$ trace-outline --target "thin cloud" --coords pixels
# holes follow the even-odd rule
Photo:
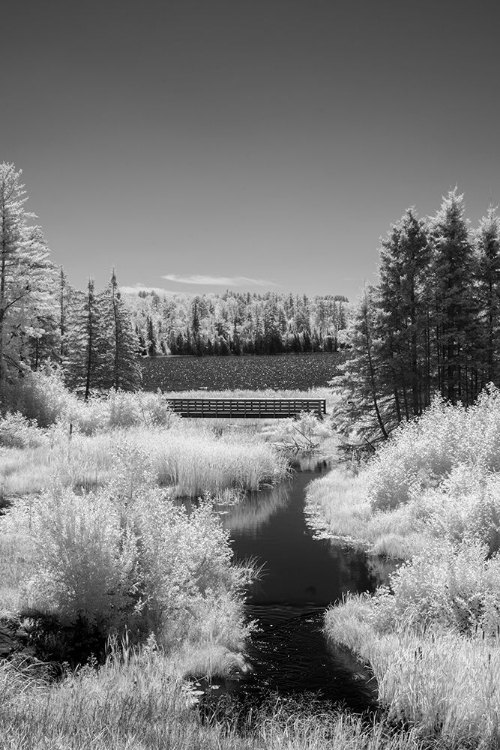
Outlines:
[[[137,294],[142,291],[149,292],[154,292],[159,295],[168,294],[170,293],[166,290],[162,288],[137,284],[133,286],[124,286],[120,285],[119,288],[121,292],[131,294]]]
[[[182,276],[174,274],[169,274],[162,276],[163,279],[174,282],[184,284],[223,286],[268,286],[277,287],[281,285],[271,281],[263,279],[255,279],[242,276],[232,277],[197,275]]]

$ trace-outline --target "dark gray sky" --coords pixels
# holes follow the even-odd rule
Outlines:
[[[115,265],[119,283],[193,292],[222,291],[226,288],[356,296],[364,280],[374,280],[380,238],[411,204],[423,215],[436,212],[443,194],[456,185],[465,193],[468,214],[475,224],[491,203],[500,204],[499,3],[488,0],[358,0],[62,0],[2,0],[0,159],[22,168],[31,210],[37,212],[55,262],[64,266],[72,283],[82,288],[91,274],[101,287]]]

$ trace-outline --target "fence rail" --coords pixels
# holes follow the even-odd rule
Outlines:
[[[321,420],[326,412],[326,400],[322,399],[216,399],[172,398],[167,400],[175,413],[183,417],[198,418],[279,418],[293,417],[303,412],[314,412]]]

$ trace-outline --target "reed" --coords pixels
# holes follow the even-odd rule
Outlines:
[[[323,750],[328,747],[338,747],[344,750],[416,750],[419,746],[414,731],[392,734],[384,723],[371,724],[358,717],[326,711],[311,701],[269,699],[267,706],[245,713],[229,702],[226,720],[202,719],[196,708],[199,697],[193,685],[178,680],[168,658],[160,653],[112,655],[105,666],[98,670],[88,667],[69,674],[57,684],[50,685],[26,669],[23,673],[8,665],[0,666],[0,732],[3,750],[44,750],[60,748],[66,750],[159,750],[165,748],[205,750]]]
[[[394,559],[406,559],[425,547],[428,541],[428,535],[419,517],[410,505],[401,506],[394,511],[374,513],[368,496],[369,486],[366,472],[356,473],[348,467],[333,468],[326,476],[316,479],[308,485],[306,496],[306,512],[308,525],[312,528],[318,538],[333,538],[370,551],[372,554]]]
[[[471,637],[437,628],[418,633],[406,628],[381,634],[373,625],[374,611],[368,596],[347,597],[341,606],[329,609],[325,619],[325,632],[331,641],[348,647],[370,665],[378,684],[380,701],[386,708],[389,721],[397,723],[410,723],[419,737],[447,747],[479,746],[492,749],[498,747],[500,724],[500,693],[497,682],[500,665],[500,641],[498,636],[486,638],[481,631]]]
[[[198,496],[208,492],[216,495],[231,487],[254,491],[264,484],[276,484],[288,474],[286,460],[263,439],[233,430],[218,438],[207,425],[185,426],[181,424],[172,429],[135,427],[128,429],[117,429],[92,435],[74,434],[70,440],[66,433],[38,447],[26,449],[4,448],[0,454],[0,472],[3,476],[3,493],[7,496],[19,496],[48,489],[56,483],[80,490],[92,490],[112,480],[115,474],[117,462],[130,458],[130,470],[142,475],[146,470],[152,472],[155,482],[163,486],[172,486],[178,496]]]

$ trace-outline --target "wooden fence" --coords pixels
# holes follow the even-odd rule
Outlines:
[[[175,413],[183,417],[198,418],[283,418],[296,416],[302,412],[314,412],[321,420],[326,412],[326,400],[320,399],[218,399],[172,398],[167,400]]]

